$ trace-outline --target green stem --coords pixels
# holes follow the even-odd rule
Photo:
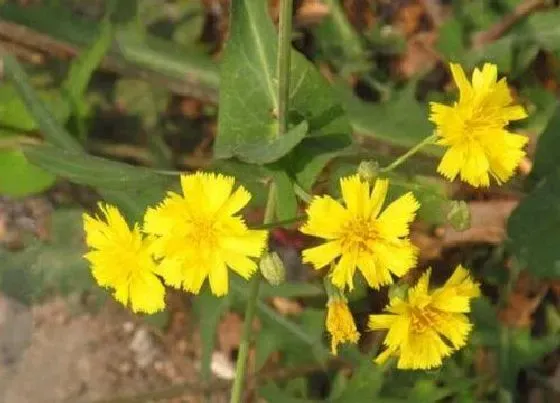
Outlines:
[[[312,195],[307,192],[298,184],[294,182],[293,186],[295,194],[303,201],[307,203],[311,202],[313,198],[313,195]]]
[[[250,228],[252,229],[270,229],[278,227],[282,227],[286,225],[291,224],[305,220],[307,217],[303,215],[301,216],[296,216],[292,218],[278,221],[273,221],[269,223],[265,224],[257,225],[253,227]]]
[[[437,137],[435,134],[426,138],[422,141],[413,147],[405,153],[393,161],[392,163],[385,167],[380,169],[380,172],[389,172],[393,170],[399,166],[425,146],[434,143]]]
[[[253,277],[248,296],[241,341],[239,346],[239,350],[236,365],[235,379],[231,391],[231,396],[230,403],[240,403],[242,398],[243,387],[247,370],[247,360],[249,349],[252,323],[258,301],[258,296],[261,279],[261,275],[258,271]],[[274,219],[276,199],[276,187],[273,181],[270,185],[266,209],[264,214],[263,225],[270,223]]]
[[[283,135],[287,130],[287,116],[289,93],[290,66],[291,46],[292,24],[292,18],[293,0],[281,0],[279,20],[279,33],[277,59],[278,99],[278,136]]]

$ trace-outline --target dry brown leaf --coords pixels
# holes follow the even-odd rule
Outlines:
[[[448,224],[435,230],[434,236],[427,235],[424,230],[414,227],[410,237],[412,241],[420,250],[420,259],[424,261],[440,258],[443,249],[468,244],[478,243],[499,244],[506,238],[506,227],[507,221],[512,211],[517,207],[518,200],[491,200],[489,201],[474,201],[468,203],[471,215],[471,224],[470,228],[464,231],[456,231]]]
[[[401,76],[405,78],[409,78],[415,76],[420,72],[430,70],[441,57],[439,55],[434,49],[437,38],[437,34],[434,32],[421,32],[411,37],[407,42],[404,54],[398,61],[398,70]]]
[[[530,327],[532,323],[531,317],[540,304],[543,298],[548,290],[548,286],[531,277],[528,273],[522,272],[517,281],[513,291],[510,296],[506,307],[498,313],[499,318],[505,325],[516,327]]]
[[[329,14],[330,10],[328,5],[319,0],[303,0],[301,6],[297,9],[295,17],[297,25],[304,26],[315,25],[321,22],[321,20]]]
[[[281,297],[273,297],[271,301],[274,307],[280,314],[285,315],[297,315],[303,312],[303,306],[299,302],[285,298]]]

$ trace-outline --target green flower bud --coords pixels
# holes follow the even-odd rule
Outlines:
[[[371,183],[377,178],[379,170],[379,164],[375,161],[370,160],[366,161],[361,161],[358,167],[357,172],[361,179]]]
[[[457,231],[464,231],[471,227],[470,226],[471,217],[469,207],[465,201],[452,201],[451,203],[446,217],[450,225]]]
[[[285,269],[284,265],[282,261],[276,252],[272,251],[273,252],[269,251],[264,254],[259,263],[259,267],[262,275],[271,285],[276,286],[282,284],[285,280]]]

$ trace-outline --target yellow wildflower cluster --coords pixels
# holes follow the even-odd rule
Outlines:
[[[147,208],[142,225],[136,223],[132,229],[114,206],[100,204],[101,216],[83,215],[87,244],[91,250],[84,256],[91,263],[93,276],[101,286],[112,288],[116,299],[136,312],[152,313],[164,308],[165,285],[198,294],[207,278],[212,292],[219,297],[228,293],[230,269],[248,280],[259,267],[256,261],[266,249],[268,231],[249,229],[240,213],[252,196],[242,185],[234,189],[235,179],[227,176],[198,172],[181,176],[181,193],[169,192],[160,204]],[[354,175],[340,179],[342,200],[338,201],[327,195],[314,197],[307,207],[307,220],[301,228],[301,232],[318,238],[318,244],[303,251],[303,260],[318,270],[329,266],[328,278],[335,290],[329,296],[325,326],[331,337],[331,351],[336,354],[338,345],[346,342],[357,343],[360,335],[344,296],[344,291],[353,289],[355,272],[359,272],[373,290],[389,285],[416,266],[418,250],[409,239],[410,226],[420,205],[412,193],[406,193],[385,206],[390,181],[372,176]],[[522,106],[514,105],[505,79],[498,80],[496,65],[485,64],[481,70],[475,69],[470,83],[459,65],[451,64],[451,72],[460,92],[459,101],[452,106],[432,102],[430,119],[436,126],[437,144],[448,148],[436,170],[450,180],[458,177],[474,186],[489,186],[491,176],[500,184],[509,179],[525,154],[526,138],[509,132],[506,128],[509,122],[527,117]],[[443,359],[464,346],[472,327],[466,314],[470,311],[470,301],[481,293],[465,268],[458,266],[445,285],[434,290],[429,289],[430,270],[402,297],[392,297],[383,314],[370,315],[369,330],[389,329],[384,342],[385,349],[375,360],[380,363],[392,356],[398,357],[397,367],[403,369],[425,369],[440,366]]]
[[[248,229],[243,219],[236,214],[249,202],[251,196],[242,185],[233,192],[234,178],[200,172],[181,176],[182,195],[170,191],[160,205],[147,210],[142,228],[136,224],[132,232],[118,210],[112,206],[99,206],[106,219],[83,215],[87,246],[94,250],[85,255],[92,265],[92,272],[99,285],[112,288],[116,299],[126,305],[130,305],[135,312],[152,313],[164,309],[164,287],[159,278],[170,286],[183,289],[197,294],[208,277],[212,292],[220,297],[228,292],[228,267],[247,279],[256,271],[257,264],[252,258],[259,257],[265,247],[267,239],[267,231]]]

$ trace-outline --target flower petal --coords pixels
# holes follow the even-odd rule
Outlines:
[[[356,258],[350,254],[343,254],[338,263],[335,267],[332,272],[332,283],[339,288],[344,289],[347,284],[351,291],[353,288],[353,278],[356,268]]]
[[[371,192],[367,214],[366,217],[374,218],[378,216],[381,209],[386,198],[387,193],[388,189],[389,181],[385,179],[377,179],[373,188]]]
[[[382,237],[386,239],[390,239],[404,237],[409,234],[409,226],[412,221],[414,221],[415,215],[420,206],[412,193],[408,192],[393,202],[382,212],[377,221],[377,227]]]
[[[302,255],[304,263],[311,263],[316,270],[320,269],[324,267],[340,256],[341,252],[340,242],[337,240],[333,241],[329,241],[320,245],[316,247],[310,248],[303,250]]]
[[[342,228],[347,221],[349,217],[348,211],[340,204],[329,196],[315,196],[307,209],[308,220],[300,229],[301,232],[326,239],[335,239],[340,237]]]
[[[366,218],[368,203],[369,205],[370,195],[369,186],[367,182],[361,180],[358,174],[340,179],[340,183],[342,196],[348,210],[353,216]]]

